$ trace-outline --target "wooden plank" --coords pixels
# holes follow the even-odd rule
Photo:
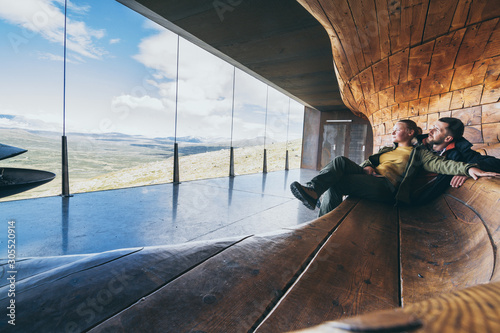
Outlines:
[[[467,181],[459,188],[448,188],[447,194],[465,203],[474,209],[475,213],[479,215],[489,231],[491,238],[494,242],[497,248],[500,248],[500,230],[499,226],[500,222],[498,216],[500,216],[500,179],[496,178],[481,178],[476,181]],[[495,269],[492,277],[492,281],[500,281],[500,258],[497,254]],[[496,136],[500,132],[497,127]],[[485,125],[483,124],[483,134]],[[490,124],[497,126],[499,124]]]
[[[450,106],[452,94],[451,92],[442,94],[439,95],[431,96],[429,102],[429,113],[438,112],[448,111],[450,110]]]
[[[89,256],[88,254],[86,255],[78,255],[53,257],[39,258],[34,258],[18,259],[16,262],[16,267],[18,272],[16,276],[17,281],[19,281],[42,273],[56,268],[62,266],[72,263],[81,259]],[[6,259],[0,266],[0,271],[9,271]],[[4,281],[0,281],[0,287],[6,286],[8,283],[7,279]]]
[[[379,101],[378,94],[372,94],[365,98],[366,112],[369,114],[373,113],[374,111],[379,110]]]
[[[459,110],[452,111],[452,117],[460,119],[464,124],[465,126],[476,125],[480,125],[482,120],[482,117],[481,106],[475,106],[477,107],[472,107]]]
[[[392,144],[392,137],[391,132],[392,134],[392,129],[394,126],[395,121],[389,120],[384,123],[385,133],[384,140],[386,146],[391,146]]]
[[[411,46],[412,25],[413,11],[412,4],[405,0],[401,0],[399,4],[401,13],[400,16],[400,31],[399,40],[401,48],[407,48]],[[421,35],[420,37],[419,44],[421,40]]]
[[[424,115],[428,113],[429,103],[429,98],[427,97],[428,98],[423,98],[409,102],[409,115],[413,116],[416,115]]]
[[[378,125],[382,123],[382,111],[380,110],[378,111],[377,111],[372,114],[373,120],[373,124]]]
[[[334,59],[334,63],[338,71],[340,76],[344,82],[348,81],[354,75],[351,68],[349,60],[342,46],[340,39],[335,35],[330,35],[330,38],[332,46],[332,52]]]
[[[361,85],[363,91],[363,95],[367,98],[375,93],[374,78],[372,67],[368,67],[368,68],[364,70],[358,75]]]
[[[379,92],[379,105],[381,108],[389,106],[396,104],[395,99],[395,94],[394,92],[395,90],[393,86],[390,87]]]
[[[420,79],[416,79],[416,80],[405,82],[400,84],[395,87],[395,99],[397,103],[407,102],[408,101],[417,99],[419,97]]]
[[[392,115],[391,108],[389,107],[387,108],[381,109],[381,114],[382,114],[381,118],[382,122],[384,122],[388,121],[392,119]]]
[[[353,95],[351,86],[348,84],[346,84],[341,92],[342,99],[345,103],[348,108],[349,108],[355,113],[360,111],[359,106],[355,99],[354,95]]]
[[[440,72],[436,72],[422,79],[421,87],[418,95],[422,98],[440,94],[448,92],[450,89],[450,87],[454,73],[454,68],[449,70],[442,71]]]
[[[475,332],[494,333],[500,331],[498,308],[500,307],[500,283],[491,283],[477,286],[452,293],[441,295],[425,301],[409,305],[404,308],[379,311],[339,321],[331,321],[299,332],[303,333],[331,333],[360,332],[395,332],[436,333],[464,333]]]
[[[389,67],[388,58],[384,59],[383,59],[372,66],[374,81],[374,88],[375,92],[378,92],[383,90],[389,87],[390,83],[389,82]]]
[[[452,69],[454,66],[454,57],[450,55],[456,55],[459,49],[461,43],[466,31],[465,28],[454,32],[437,38],[435,44],[432,56],[430,69],[430,73],[434,73],[440,71]]]
[[[413,46],[421,43],[423,38],[423,33],[428,7],[429,2],[422,0],[405,0],[403,6],[406,7],[406,3],[411,9],[411,20],[410,33],[411,33],[409,46]]]
[[[299,3],[320,22],[327,32],[331,40],[334,59],[340,75],[344,81],[348,81],[354,74],[352,73],[349,61],[342,46],[340,39],[320,4],[316,0],[311,1],[305,0],[298,0]]]
[[[349,6],[355,23],[360,42],[361,48],[366,60],[366,65],[369,66],[375,63],[381,59],[380,45],[376,10],[374,0],[358,0],[353,4]]]
[[[454,13],[458,3],[456,1],[442,0],[434,0],[429,2],[429,6],[427,16],[423,37],[423,42],[434,39],[439,36],[448,33],[453,17]]]
[[[339,39],[342,45],[354,76],[362,70],[367,67],[366,61],[358,35],[356,32],[356,26],[347,2],[346,0],[333,1],[335,2],[325,1],[321,2],[321,5],[333,27],[338,34]]]
[[[500,123],[500,103],[492,103],[494,104],[490,104],[482,105],[482,122],[485,123]]]
[[[409,109],[409,102],[405,102],[407,103],[402,103],[397,105],[392,108],[393,119],[399,119],[399,118],[404,119],[409,117],[410,116]],[[397,118],[395,117],[396,113],[397,114],[400,116]]]
[[[321,323],[326,320],[333,320],[381,309],[390,308],[398,305],[398,290],[399,278],[398,273],[397,232],[397,210],[390,205],[362,200],[351,212],[320,251],[313,262],[277,307],[259,328],[256,332],[281,332],[303,328]]]
[[[76,271],[84,271],[92,268],[127,256],[141,250],[143,248],[136,248],[132,249],[127,249],[103,252],[101,253],[72,256],[53,257],[45,258],[32,258],[29,260],[19,262],[17,266],[19,273],[17,276],[17,285],[21,290],[30,288],[44,284],[49,284],[58,279],[72,274]],[[0,288],[0,292],[6,289],[6,284],[2,284],[2,288]],[[7,294],[2,292],[0,297],[3,297]]]
[[[466,90],[471,88],[463,89],[461,89],[453,92],[452,101],[451,99],[450,109],[453,110],[457,109],[461,109],[472,106],[470,105],[465,105],[472,103],[466,99],[471,97],[474,99],[475,105],[478,105],[480,100],[483,87],[482,85],[474,87],[476,88],[476,91],[478,87],[479,89],[474,96],[467,96],[466,91]]]
[[[492,156],[498,158],[500,158],[500,144],[498,143],[494,144],[489,145],[491,146],[486,146],[483,148],[481,149],[483,150],[485,155]]]
[[[464,128],[464,132],[463,136],[470,142],[473,144],[482,143],[484,142],[483,136],[482,129],[480,125],[470,125],[472,126],[467,126]]]
[[[77,262],[41,275],[45,275],[45,279],[26,279],[16,284],[16,303],[30,305],[18,307],[16,316],[29,319],[16,321],[16,328],[21,332],[49,332],[84,331],[127,307],[206,259],[234,244],[234,240],[192,243],[170,246],[149,248],[106,262],[97,263],[97,258],[110,257],[110,253],[103,253],[94,258],[93,265],[84,264]],[[9,300],[6,292],[2,291],[4,298],[0,300],[0,305],[4,308]]]
[[[410,81],[412,80],[426,77],[428,75],[432,54],[434,47],[435,41],[433,40],[424,44],[411,48],[409,57],[408,80]]]
[[[429,114],[428,115],[428,122],[429,126],[431,126],[435,124],[438,120],[440,118],[439,113],[431,113]]]
[[[500,78],[500,56],[496,56],[498,57],[491,58],[488,64],[487,70],[485,75],[484,80],[485,83],[489,82],[493,82],[499,80]]]
[[[319,23],[326,29],[329,35],[334,34],[335,34],[335,32],[332,26],[321,5],[318,1],[314,0],[297,0],[297,2],[301,4],[310,14],[314,16]]]
[[[391,119],[402,119],[403,117],[402,118],[399,112],[399,109],[396,104],[396,106],[391,107]]]
[[[486,46],[483,57],[485,58],[489,58],[494,57],[500,55],[500,21],[499,21],[494,29]]]
[[[349,86],[355,100],[358,105],[362,102],[364,98],[362,86],[359,76],[354,76],[350,82]]]
[[[389,57],[390,79],[390,85],[396,86],[404,82],[408,81],[408,65],[409,49],[406,49],[393,55]]]
[[[387,57],[391,54],[391,43],[389,37],[389,27],[390,21],[387,0],[375,0],[376,4],[377,12],[377,21],[379,30],[380,50],[380,55],[381,59],[385,59]]]
[[[500,123],[490,123],[488,124],[483,124],[482,127],[482,131],[483,139],[485,143],[496,143],[500,142]]]
[[[474,1],[469,14],[468,24],[472,24],[476,23],[496,17],[500,16],[500,7],[497,0],[484,0],[480,1]]]
[[[391,50],[391,54],[394,54],[404,49],[403,44],[401,40],[401,5],[400,1],[393,1],[391,2],[387,1],[388,4],[387,7],[389,15],[389,35]]]
[[[484,51],[490,37],[497,24],[500,19],[497,18],[468,27],[456,58],[455,66],[460,66],[477,61],[484,58]]]
[[[483,60],[457,67],[454,75],[450,90],[456,90],[469,87],[475,85],[482,84],[485,79],[491,60],[487,59]]]
[[[483,94],[481,100],[481,104],[486,104],[499,102],[500,100],[500,80],[496,81],[494,81],[485,83],[484,86]]]
[[[420,101],[421,100],[414,100],[416,101],[411,101],[407,104],[409,105],[408,116],[411,117],[418,116],[419,113],[418,109],[418,105]]]
[[[428,119],[427,115],[421,115],[419,116],[409,117],[409,119],[414,121],[417,125],[419,127],[425,132],[428,128],[427,119]]]
[[[439,114],[440,118],[445,117],[451,117],[451,113],[453,112],[449,111],[440,111]]]
[[[481,283],[489,282],[493,270],[494,262],[493,247],[489,240],[488,233],[480,219],[471,209],[454,199],[441,197],[425,207],[413,207],[400,209],[401,235],[402,298],[404,306],[441,294]]]
[[[459,0],[455,11],[451,25],[451,31],[463,28],[467,23],[467,20],[471,6],[472,2],[469,0]]]
[[[321,244],[343,219],[357,201],[344,201],[340,210],[316,220],[315,224],[303,226],[294,230],[249,238],[233,246],[204,262],[158,290],[92,329],[91,332],[112,331],[146,331],[155,332],[162,331],[166,328],[172,332],[203,331],[208,332],[245,332],[251,329],[274,303],[278,301],[286,289]]]

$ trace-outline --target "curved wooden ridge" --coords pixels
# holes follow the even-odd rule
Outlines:
[[[498,320],[500,313],[500,283],[497,282],[473,287],[453,293],[444,294],[426,301],[412,304],[404,308],[376,312],[344,320],[328,322],[313,328],[301,330],[302,333],[335,333],[358,332],[413,332],[417,333],[428,332],[454,332],[459,333],[482,332],[499,332],[500,324]]]
[[[352,316],[374,313],[371,317],[359,319],[362,325],[373,325],[373,315],[378,319],[378,326],[401,322],[416,325],[427,332],[458,332],[457,326],[464,331],[497,332],[500,324],[500,262],[498,250],[500,239],[500,179],[481,179],[475,182],[469,179],[460,189],[452,189],[434,202],[422,207],[398,207],[349,198],[328,215],[300,226],[264,235],[254,235],[230,239],[159,247],[124,249],[104,253],[19,260],[16,290],[17,317],[16,328],[23,332],[77,332],[89,330],[93,332],[139,331],[158,332],[278,332],[304,329],[329,321],[341,321]],[[0,307],[7,307],[8,280],[2,279]],[[0,321],[0,331],[6,327],[6,321]],[[5,262],[2,266],[4,277],[7,270]]]
[[[331,40],[335,69],[344,103],[354,112],[365,115],[371,122],[375,139],[374,150],[391,143],[389,132],[398,119],[409,118],[415,121],[424,131],[440,117],[449,116],[460,118],[466,125],[465,137],[473,143],[495,144],[499,142],[500,124],[500,7],[497,0],[440,0],[436,1],[422,0],[411,1],[395,0],[298,0],[325,28]]]

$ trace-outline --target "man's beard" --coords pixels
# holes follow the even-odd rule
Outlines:
[[[439,145],[443,143],[444,143],[444,139],[440,140],[436,140],[433,136],[432,139],[428,140],[428,144],[435,145]]]

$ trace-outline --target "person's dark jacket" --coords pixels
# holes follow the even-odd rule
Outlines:
[[[463,162],[477,164],[479,169],[485,171],[500,172],[500,159],[490,156],[481,155],[480,153],[470,149],[473,145],[463,137],[452,144],[448,145],[452,147],[446,150],[443,156],[447,159]],[[417,204],[422,204],[427,203],[433,200],[443,193],[450,185],[451,180],[454,176],[440,174],[434,176],[427,186],[412,197],[411,202]],[[425,134],[417,136],[418,145],[425,145],[424,141],[429,135]],[[430,150],[433,147],[426,147]]]
[[[427,148],[422,145],[417,145],[411,152],[404,172],[401,177],[395,196],[396,201],[400,203],[410,204],[413,185],[416,177],[423,171],[436,173],[454,175],[459,174],[464,175],[468,175],[468,170],[472,167],[477,167],[477,165],[472,163],[466,163],[450,160],[443,157],[432,154]],[[359,166],[364,167],[370,166],[376,168],[380,163],[380,156],[397,148],[398,144],[394,142],[393,146],[387,146],[380,149],[378,153],[372,155]]]

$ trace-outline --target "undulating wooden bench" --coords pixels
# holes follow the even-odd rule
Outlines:
[[[323,217],[299,226],[266,234],[171,246],[125,249],[95,254],[19,260],[17,264],[16,305],[16,329],[20,332],[249,332],[282,332],[305,329],[321,332],[344,332],[348,330],[380,330],[434,332],[500,332],[500,262],[498,250],[500,239],[500,179],[481,178],[477,181],[469,180],[459,189],[452,189],[432,203],[421,207],[399,207],[351,198],[344,201],[337,209]],[[5,278],[8,268],[4,262],[0,293],[0,308],[7,309],[9,283]],[[0,322],[0,331],[6,330],[8,317]]]

